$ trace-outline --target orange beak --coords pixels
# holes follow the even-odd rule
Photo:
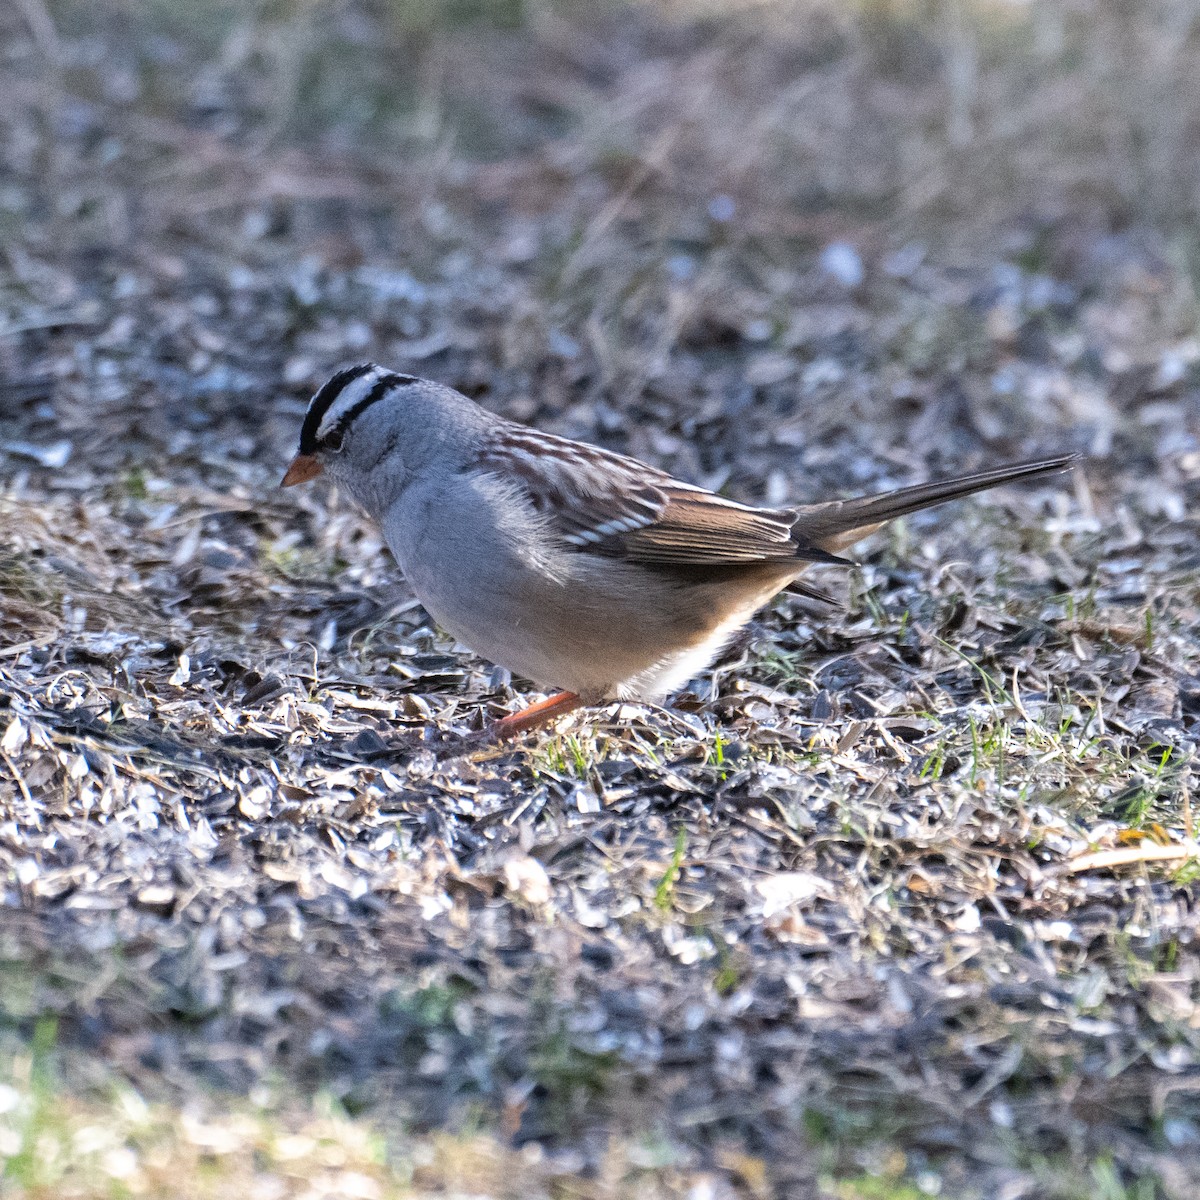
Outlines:
[[[298,454],[294,459],[287,470],[281,482],[281,487],[288,487],[307,482],[322,474],[322,466],[314,456],[306,454]]]

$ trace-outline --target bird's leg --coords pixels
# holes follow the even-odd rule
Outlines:
[[[576,694],[566,691],[557,693],[531,705],[521,711],[497,720],[487,731],[491,740],[502,740],[516,737],[535,729],[560,716],[570,712],[583,705],[583,700]]]

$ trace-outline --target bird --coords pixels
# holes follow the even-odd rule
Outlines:
[[[1006,483],[1040,478],[1069,469],[1076,459],[1070,454],[1011,464],[868,496],[781,508],[748,505],[678,479],[639,460],[504,419],[448,386],[365,362],[338,371],[314,394],[303,419],[297,452],[280,484],[287,488],[325,475],[344,488],[374,521],[417,598],[438,625],[479,655],[553,694],[492,724],[492,738],[519,737],[578,708],[616,701],[651,701],[670,696],[707,667],[754,613],[785,588],[827,598],[799,578],[811,565],[851,565],[841,552],[894,518]]]

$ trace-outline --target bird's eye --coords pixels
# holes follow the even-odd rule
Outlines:
[[[344,434],[342,428],[335,428],[327,435],[322,444],[325,449],[333,451],[339,451],[343,443]]]

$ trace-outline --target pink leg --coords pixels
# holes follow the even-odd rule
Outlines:
[[[487,731],[493,741],[518,737],[582,706],[583,702],[578,695],[568,692],[561,692],[533,704],[521,711],[496,721]]]

